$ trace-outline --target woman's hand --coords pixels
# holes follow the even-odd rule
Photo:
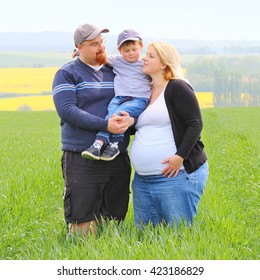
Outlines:
[[[178,174],[180,169],[182,166],[184,159],[178,155],[174,155],[162,161],[162,164],[167,164],[167,165],[162,171],[163,176],[168,176],[168,178],[171,178],[172,176],[177,177]]]

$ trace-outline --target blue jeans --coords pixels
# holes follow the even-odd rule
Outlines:
[[[108,107],[108,112],[105,118],[105,119],[109,119],[113,114],[120,115],[120,111],[124,111],[128,112],[131,117],[133,117],[137,118],[144,110],[147,106],[149,102],[149,98],[141,98],[122,96],[115,96],[111,101]],[[123,140],[124,134],[111,134],[107,132],[105,132],[99,131],[96,137],[97,140],[102,140],[106,145],[110,142],[122,142]]]
[[[185,170],[181,170],[176,178],[172,177],[170,178],[159,175],[154,175],[142,176],[135,172],[134,178],[132,184],[134,212],[134,219],[137,227],[151,223],[157,225],[162,222],[165,222],[170,225],[176,224],[179,225],[182,218],[186,223],[191,224],[197,212],[199,202],[205,188],[208,177],[208,163],[206,162],[198,169],[189,175]]]

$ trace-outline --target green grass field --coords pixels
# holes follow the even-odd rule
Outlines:
[[[1,141],[0,172],[0,260],[66,260],[83,260],[87,259],[96,260],[138,260],[143,259],[150,260],[154,259],[159,260],[257,260],[260,256],[259,234],[260,230],[259,222],[260,142],[260,129],[259,125],[260,115],[260,108],[203,109],[204,127],[202,138],[205,144],[210,167],[210,177],[192,228],[181,225],[179,229],[175,228],[163,227],[154,228],[148,227],[141,231],[136,230],[133,221],[132,201],[125,222],[119,225],[113,222],[100,228],[97,237],[90,236],[86,242],[79,237],[66,241],[66,228],[63,218],[62,202],[63,186],[60,163],[60,133],[59,120],[55,112],[0,112],[0,137]]]

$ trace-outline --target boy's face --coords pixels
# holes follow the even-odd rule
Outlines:
[[[123,58],[127,61],[131,63],[135,62],[139,59],[141,54],[142,48],[139,43],[140,42],[128,42],[130,43],[123,44],[119,49],[119,51]]]

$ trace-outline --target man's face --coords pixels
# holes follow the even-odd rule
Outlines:
[[[95,38],[91,40],[83,41],[82,43],[78,45],[78,47],[80,54],[80,59],[84,62],[93,66],[105,64],[107,62],[106,57],[104,43],[104,38],[102,38],[101,34]]]

